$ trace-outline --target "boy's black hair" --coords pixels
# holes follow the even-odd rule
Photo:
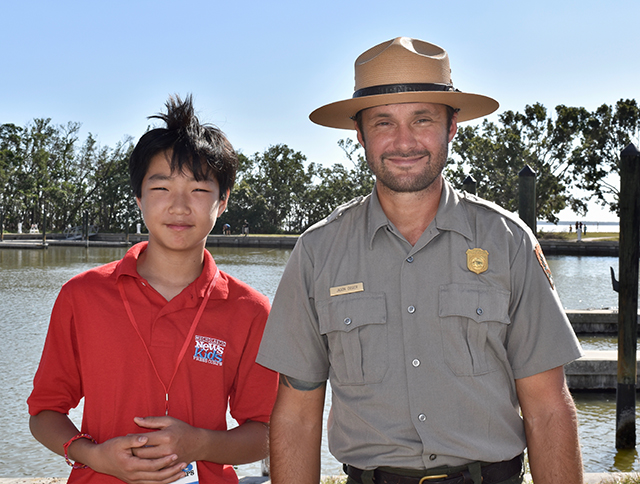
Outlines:
[[[238,161],[237,154],[221,130],[214,126],[200,123],[194,112],[191,94],[183,101],[178,95],[170,97],[166,104],[167,113],[150,116],[165,121],[167,128],[158,128],[148,131],[140,138],[129,159],[129,171],[132,188],[136,197],[141,198],[142,183],[152,158],[159,153],[172,151],[170,163],[172,173],[180,172],[187,168],[199,182],[213,176],[218,181],[221,201],[225,199],[227,192],[234,186]]]

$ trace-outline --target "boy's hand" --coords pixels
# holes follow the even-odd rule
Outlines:
[[[165,416],[159,417],[134,418],[135,423],[142,428],[155,430],[157,431],[140,435],[148,440],[145,445],[132,449],[134,455],[140,458],[156,460],[173,454],[182,462],[191,462],[202,459],[199,453],[200,447],[206,444],[205,437],[200,430],[176,418]]]
[[[147,435],[132,435],[110,439],[99,445],[91,444],[84,449],[87,462],[93,470],[116,477],[130,484],[168,484],[184,476],[183,470],[187,464],[180,461],[175,453],[170,453],[160,457],[151,459],[137,457],[135,453],[145,446],[149,445]]]

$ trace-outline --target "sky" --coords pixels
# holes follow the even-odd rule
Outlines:
[[[591,109],[623,99],[640,99],[639,0],[613,0],[459,1],[405,0],[400,2],[331,0],[314,1],[120,0],[101,1],[0,0],[0,124],[12,123],[22,127],[35,118],[51,118],[54,125],[81,122],[80,143],[91,133],[102,146],[113,147],[128,136],[138,139],[153,122],[146,118],[163,110],[169,94],[192,95],[200,120],[220,126],[236,149],[249,156],[280,143],[306,155],[307,161],[327,165],[349,163],[336,142],[355,135],[353,131],[325,128],[309,122],[308,114],[321,105],[351,97],[354,88],[353,65],[357,56],[374,45],[399,36],[413,37],[442,46],[449,54],[454,85],[462,91],[484,94],[499,100],[500,109],[488,119],[495,121],[504,110],[522,111],[527,104],[541,103],[550,111],[560,104]],[[587,217],[596,221],[610,215],[605,212]]]

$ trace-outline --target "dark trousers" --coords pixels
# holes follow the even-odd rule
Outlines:
[[[452,482],[461,482],[464,478],[464,482],[472,482],[475,484],[482,484],[482,469],[489,464],[477,462],[474,462],[467,465],[454,467],[447,467],[445,466],[429,470],[426,474],[435,476],[439,474],[446,474],[452,476],[458,476],[447,479],[442,478],[423,481],[427,484],[432,484]],[[518,458],[514,458],[501,472],[515,473],[512,476],[500,481],[495,480],[500,474],[496,475],[494,471],[495,465],[489,465],[486,469],[488,477],[492,474],[494,478],[491,484],[522,484],[524,477],[523,455],[519,457],[520,464],[519,465],[521,471],[517,472],[518,466]],[[409,482],[417,482],[424,474],[417,470],[411,470],[388,468],[382,467],[378,469],[384,473],[380,476],[381,480],[387,481],[384,472],[399,476],[413,476]],[[374,471],[359,471],[363,474],[359,477],[360,481],[348,476],[346,484],[378,484],[374,478]],[[395,477],[389,481],[396,482]],[[467,477],[460,477],[461,473]]]

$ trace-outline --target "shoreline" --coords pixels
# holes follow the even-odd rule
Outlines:
[[[51,246],[84,247],[128,247],[134,244],[148,239],[148,234],[102,234],[98,233],[87,240],[68,240],[61,234],[46,234],[44,244],[42,234],[4,234],[3,239],[0,243],[0,249],[45,249]],[[539,241],[545,255],[609,256],[618,257],[619,241],[602,240],[597,237],[590,237],[579,241],[567,241],[560,239],[540,239]],[[206,247],[238,247],[292,249],[297,241],[299,235],[267,235],[258,234],[249,236],[237,235],[208,235]]]

